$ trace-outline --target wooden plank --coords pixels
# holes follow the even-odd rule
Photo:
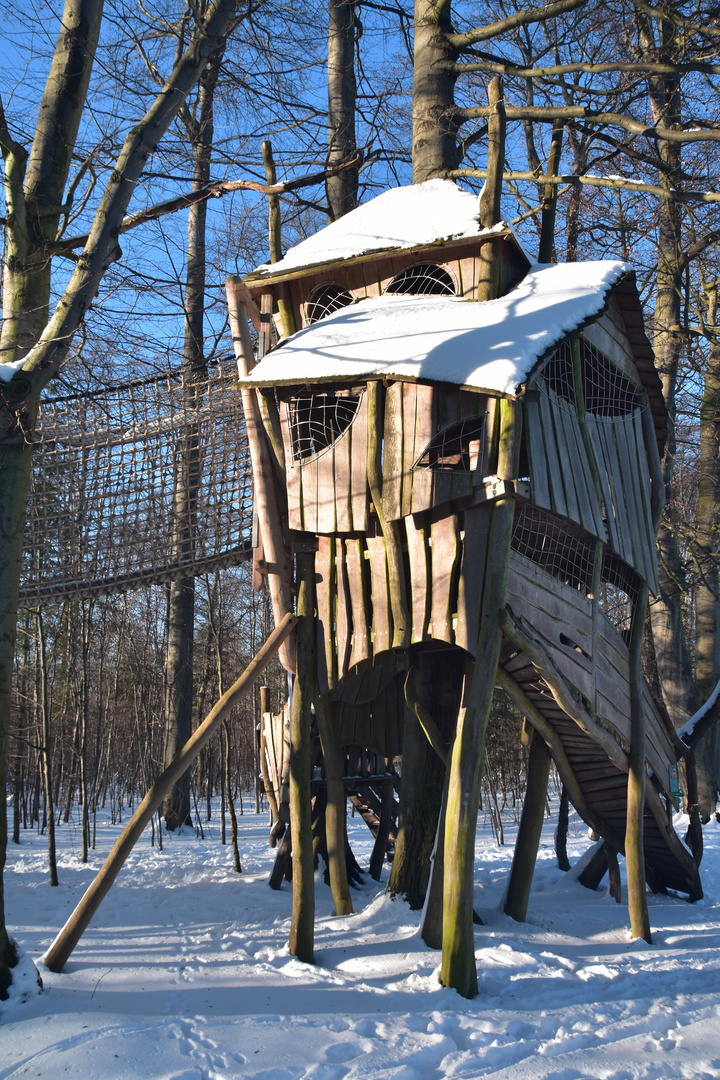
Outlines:
[[[430,585],[430,551],[428,541],[428,529],[424,517],[411,515],[405,518],[411,584],[412,628],[411,641],[422,642],[429,637],[428,628],[431,590]]]
[[[459,419],[459,391],[450,385],[436,388],[436,420],[437,426],[434,435],[443,431],[446,427]],[[453,473],[448,471],[432,469],[433,483],[432,507],[443,505],[451,500],[453,496]]]
[[[540,507],[550,510],[552,506],[550,491],[548,471],[548,460],[545,452],[539,404],[537,399],[526,400],[524,402],[524,416],[527,448],[529,461],[531,488],[533,502]]]
[[[300,464],[301,482],[301,504],[302,526],[304,531],[316,533],[318,525],[318,484],[317,459],[312,458]]]
[[[576,414],[558,404],[556,418],[560,421],[567,450],[566,466],[564,473],[566,485],[572,484],[577,502],[578,515],[577,519],[589,533],[594,534],[596,522],[592,510],[583,467],[583,462],[586,455],[579,427],[579,420]],[[605,539],[604,529],[599,538]]]
[[[476,299],[476,276],[475,259],[474,254],[461,257],[458,261],[459,294],[467,299]]]
[[[374,656],[389,649],[392,643],[392,620],[390,604],[386,554],[383,536],[375,536],[366,538],[367,549],[369,554],[371,573],[372,633],[372,643]]]
[[[413,471],[417,418],[417,405],[418,401],[417,384],[413,383],[402,383],[402,412],[403,416],[402,429],[402,468],[401,491],[401,513],[404,518],[412,512]]]
[[[457,622],[455,629],[455,643],[474,656],[477,644],[479,629],[479,617],[481,608],[490,514],[487,507],[472,507],[464,512],[464,533],[462,545],[462,554],[458,587]]]
[[[351,496],[351,474],[350,463],[352,423],[349,429],[337,440],[332,449],[333,460],[335,510],[336,522],[335,531],[342,533],[353,531]]]
[[[481,441],[480,455],[476,469],[472,477],[473,487],[483,486],[483,481],[485,476],[497,474],[497,458],[493,453],[494,441],[494,430],[499,403],[497,398],[486,396],[483,401],[484,417],[484,424],[483,437]]]
[[[657,563],[657,555],[656,536],[652,518],[651,493],[651,482],[642,429],[642,417],[639,409],[633,415],[632,422],[635,451],[635,459],[638,463],[636,481],[640,489],[640,496],[642,507],[641,516],[646,557],[645,562],[647,573],[646,580],[652,592],[657,596],[659,589]]]
[[[416,390],[416,409],[414,435],[413,462],[418,460],[431,440],[435,429],[435,408],[437,395],[435,387],[417,383]],[[412,471],[412,512],[417,513],[428,509],[432,506],[433,488],[433,472],[426,468],[417,468]]]
[[[288,505],[288,520],[289,528],[293,530],[302,531],[301,494],[301,471],[298,463],[293,461],[288,416],[287,401],[280,400],[280,408],[281,428],[285,453],[286,469],[286,485]]]
[[[333,534],[337,531],[336,524],[336,503],[335,480],[335,444],[316,458],[317,478],[317,523],[316,532],[326,534]]]
[[[397,520],[402,516],[401,496],[402,492],[403,457],[403,424],[402,403],[403,383],[394,381],[386,388],[382,466],[383,481],[382,492],[383,513],[388,521]]]
[[[358,539],[347,539],[346,544],[346,563],[352,620],[352,637],[349,664],[350,669],[369,659],[371,654],[369,635],[369,614],[365,578],[364,544]],[[369,585],[369,567],[367,575]]]
[[[367,450],[368,442],[367,419],[367,393],[363,392],[357,413],[349,431],[350,439],[351,503],[353,531],[366,532],[368,528],[369,501],[367,475]]]
[[[336,547],[335,565],[336,569],[335,576],[337,592],[336,627],[338,680],[343,678],[348,672],[352,632],[351,617],[351,602],[347,577],[345,546],[343,540],[338,540]]]
[[[603,431],[602,423],[593,415],[587,414],[586,421],[600,482],[601,494],[605,511],[605,520],[608,531],[609,546],[616,552],[621,553],[620,525],[617,508],[615,502],[614,491],[610,481],[609,467],[604,446]]]
[[[455,589],[455,571],[460,554],[459,529],[456,515],[449,515],[432,522],[431,529],[431,574],[432,586],[430,632],[432,638],[454,644],[453,616],[457,603]]]
[[[591,627],[592,615],[592,600],[579,590],[571,588],[548,574],[528,559],[513,550],[510,556],[510,576],[508,590],[515,596],[537,605],[555,619],[584,627]]]
[[[575,481],[575,475],[574,462],[572,454],[574,442],[567,440],[566,427],[567,414],[569,406],[558,398],[554,391],[549,391],[548,394],[555,435],[555,440],[560,468],[560,476],[564,491],[568,517],[575,521],[580,521],[580,513]]]
[[[318,685],[321,694],[331,690],[337,680],[337,659],[335,649],[334,624],[335,590],[334,576],[335,566],[335,538],[320,536],[318,540],[318,550],[316,554],[316,591],[317,617],[317,663]]]
[[[642,513],[641,493],[637,478],[637,471],[639,464],[636,458],[634,433],[631,418],[624,418],[612,424],[620,468],[618,478],[628,517],[634,555],[633,564],[643,579],[647,580],[649,557]]]
[[[549,488],[550,509],[561,516],[570,516],[566,500],[565,490],[562,480],[562,472],[565,467],[565,461],[562,467],[558,455],[556,436],[553,421],[553,410],[551,402],[545,392],[540,392],[538,398],[538,411],[543,442],[543,449],[547,465],[548,484]]]

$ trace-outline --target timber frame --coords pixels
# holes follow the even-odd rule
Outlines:
[[[426,281],[413,302],[447,291],[478,305],[509,293],[526,275],[529,263],[505,227],[470,237],[285,270],[268,267],[226,283],[255,476],[260,541],[255,551],[256,581],[269,580],[277,620],[291,608],[293,558],[315,592],[303,592],[312,633],[306,637],[302,695],[310,695],[318,718],[328,789],[341,778],[339,747],[358,746],[387,764],[402,751],[403,713],[410,707],[446,765],[444,862],[432,872],[444,874],[444,890],[432,890],[442,906],[442,981],[470,997],[477,991],[472,928],[472,873],[476,815],[488,712],[496,681],[507,690],[541,740],[532,757],[541,786],[551,756],[579,814],[606,842],[609,851],[627,855],[632,933],[649,938],[644,888],[678,890],[694,900],[702,895],[696,860],[673,831],[669,767],[678,761],[677,736],[642,678],[639,661],[646,597],[657,590],[655,534],[664,496],[659,463],[666,432],[665,411],[632,272],[621,267],[595,307],[536,357],[514,393],[408,374],[307,374],[292,367],[268,381],[256,364],[247,324],[259,331],[259,359],[273,353],[272,317],[278,334],[303,327],[312,353],[312,326],[357,301],[402,291],[409,274]],[[464,665],[448,665],[461,707],[448,745],[425,702],[413,698],[413,673],[439,649],[462,653]],[[528,824],[522,863],[512,877],[531,877],[537,843]],[[507,910],[524,919],[529,884],[512,893]],[[347,910],[346,884],[331,865],[336,911]],[[490,296],[478,270],[490,263],[498,269]],[[336,815],[344,816],[345,789],[336,783]],[[305,776],[302,798],[311,799],[310,775]],[[327,847],[337,856],[338,831]]]

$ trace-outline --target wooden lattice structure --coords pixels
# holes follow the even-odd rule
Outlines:
[[[297,668],[324,721],[326,745],[354,743],[387,757],[399,751],[405,698],[441,755],[447,752],[437,721],[413,691],[413,675],[442,651],[466,657],[458,731],[449,733],[453,761],[447,800],[443,977],[471,994],[472,977],[452,975],[457,923],[471,917],[472,857],[465,859],[464,884],[446,881],[457,870],[456,849],[475,835],[472,817],[489,695],[496,678],[514,698],[553,758],[579,812],[614,851],[625,851],[629,790],[644,789],[644,862],[649,885],[701,896],[697,864],[672,827],[673,792],[670,777],[680,749],[671,724],[642,681],[639,654],[648,592],[657,591],[655,532],[663,498],[659,458],[665,436],[665,410],[631,270],[617,263],[532,267],[506,226],[480,231],[453,184],[435,182],[379,199],[339,221],[274,265],[266,266],[228,289],[256,481],[263,489],[256,568],[269,577],[277,619],[283,616],[294,572],[315,628],[314,678],[307,682],[308,643]],[[440,224],[430,240],[421,214],[446,198],[467,216],[457,227]],[[242,309],[259,330],[261,360],[256,370]],[[297,332],[271,349],[270,316]],[[457,679],[457,665],[447,663],[447,679]]]
[[[42,402],[36,433],[33,476],[28,510],[21,604],[35,606],[73,598],[104,595],[184,576],[192,576],[239,562],[248,555],[251,543],[252,487],[247,446],[234,369],[215,365],[209,374],[190,379],[179,370],[81,394],[46,399]]]

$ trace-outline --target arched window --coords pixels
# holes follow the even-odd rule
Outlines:
[[[287,412],[290,431],[293,461],[304,461],[317,456],[330,448],[349,427],[355,418],[361,401],[361,393],[342,390],[296,395],[289,399]]]
[[[425,295],[456,295],[455,283],[448,270],[436,264],[424,263],[409,267],[396,276],[388,285],[384,292],[394,294]]]
[[[485,415],[465,418],[446,427],[433,438],[415,463],[414,467],[441,471],[474,472],[483,467],[482,456]]]
[[[331,282],[318,285],[311,294],[305,306],[305,320],[308,325],[316,322],[328,315],[352,303],[354,299],[353,295],[345,288],[337,283]]]

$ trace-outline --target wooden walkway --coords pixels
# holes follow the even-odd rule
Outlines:
[[[586,616],[573,624],[569,638],[567,625],[555,615],[533,566],[513,553],[509,585],[508,632],[500,662],[501,674],[518,688],[549,727],[565,758],[560,773],[570,770],[584,798],[584,807],[575,807],[593,829],[622,854],[625,836],[629,733],[629,681],[626,648],[621,636],[593,606],[593,602],[573,589],[578,616]],[[647,882],[654,891],[677,890],[695,901],[703,895],[694,858],[674,830],[672,822],[673,799],[668,792],[668,765],[676,761],[671,733],[648,692],[646,698],[648,774],[644,823],[644,842]]]

